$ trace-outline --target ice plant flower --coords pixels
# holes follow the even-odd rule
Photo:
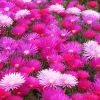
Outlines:
[[[25,3],[33,2],[32,1],[32,0],[21,0]]]
[[[61,46],[61,50],[64,52],[73,53],[80,54],[82,50],[82,45],[79,43],[75,41],[76,42],[71,41],[73,42],[69,42],[64,45]]]
[[[87,21],[87,24],[92,24],[94,22],[99,20],[100,18],[100,14],[97,12],[93,10],[85,10],[83,11],[82,12],[83,19],[86,23]]]
[[[25,78],[22,74],[21,76],[21,73],[16,72],[14,73],[10,73],[5,75],[0,81],[0,87],[4,88],[6,92],[7,91],[8,91],[16,89],[25,83]]]
[[[95,41],[91,40],[92,41],[89,41],[83,44],[83,56],[87,58],[88,59],[96,58],[100,57],[100,48],[99,44]]]
[[[66,13],[74,15],[80,15],[81,14],[81,10],[79,8],[75,7],[71,7],[66,9]]]
[[[43,94],[43,98],[40,100],[57,100],[55,99],[60,100],[70,100],[68,96],[66,95],[65,94],[63,90],[59,88],[54,89],[50,88],[48,88],[44,90],[42,96]]]
[[[19,44],[19,46],[17,50],[17,53],[20,55],[26,56],[30,56],[34,55],[37,51],[37,47],[34,45],[30,43],[31,44],[27,43],[22,43],[22,45]]]
[[[54,4],[56,5],[51,5],[49,8],[50,11],[56,12],[61,13],[59,12],[64,12],[65,10],[65,8],[60,4]]]
[[[13,21],[9,16],[0,14],[0,27],[10,27],[13,23]]]
[[[40,84],[44,86],[55,86],[53,87],[58,86],[60,85],[60,81],[61,73],[53,70],[54,69],[46,69],[41,71],[40,71],[37,77],[38,77]]]
[[[30,11],[26,9],[24,9],[17,11],[17,12],[15,16],[15,19],[18,19],[23,18],[31,13],[30,12]]]
[[[76,77],[72,75],[68,74],[62,74],[61,79],[62,84],[61,82],[62,86],[66,86],[71,88],[72,87],[77,85],[78,83],[78,81]]]

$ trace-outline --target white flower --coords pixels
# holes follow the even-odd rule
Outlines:
[[[0,14],[0,27],[8,27],[13,24],[13,21],[9,16]]]
[[[31,13],[30,12],[30,11],[26,9],[22,9],[24,10],[20,10],[16,13],[15,17],[16,19],[23,18]]]
[[[22,85],[25,81],[25,77],[19,73],[9,73],[11,74],[7,74],[1,79],[0,83],[0,87],[4,88],[7,92],[8,91],[11,90],[16,89]]]
[[[69,74],[62,74],[61,80],[62,84],[62,86],[73,87],[71,86],[76,86],[78,83],[78,81],[76,77]]]
[[[80,15],[81,14],[81,10],[79,8],[75,7],[70,7],[72,8],[67,8],[66,11],[68,14]]]
[[[24,3],[31,2],[33,1],[31,0],[22,0]]]
[[[92,41],[89,41],[83,44],[83,56],[84,56],[88,59],[90,59],[100,57],[100,46],[96,41],[90,40]]]
[[[82,11],[82,15],[83,17],[87,17],[87,16],[92,18],[99,19],[100,17],[100,15],[97,11],[93,10],[84,10],[86,11]]]
[[[56,86],[60,85],[60,81],[61,73],[53,70],[51,69],[47,69],[40,71],[38,76],[37,76],[41,85],[46,86]]]
[[[61,12],[64,12],[65,10],[65,9],[62,5],[58,4],[54,4],[56,5],[51,5],[49,8],[50,11],[59,12],[57,13]]]

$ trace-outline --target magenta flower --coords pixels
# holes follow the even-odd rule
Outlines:
[[[88,30],[84,32],[83,35],[85,38],[90,39],[96,38],[95,37],[97,33],[94,31],[92,30]]]
[[[54,89],[50,88],[46,89],[43,91],[43,98],[40,100],[53,100],[57,99],[58,100],[70,100],[68,96],[64,94],[64,91],[62,89],[58,88]]]
[[[97,70],[100,70],[100,58],[95,58],[97,59],[92,59],[90,62],[91,67]]]
[[[63,72],[65,69],[65,68],[64,64],[63,64],[59,62],[60,63],[55,63],[50,65],[50,68],[57,71]]]
[[[84,90],[85,90],[85,91],[89,89],[91,85],[91,82],[88,80],[81,80],[80,82],[79,80],[78,87],[79,89]]]
[[[25,62],[25,60],[23,58],[19,57],[13,57],[12,59],[11,57],[10,64],[11,67],[19,68],[23,66],[24,66]]]
[[[62,46],[61,48],[63,52],[75,53],[80,54],[82,50],[82,45],[80,43],[76,42],[72,42],[74,41],[70,42],[69,42]]]
[[[12,28],[12,34],[16,36],[22,36],[24,33],[25,35],[26,27],[25,25],[18,25]]]
[[[34,55],[37,51],[37,47],[32,44],[23,43],[20,45],[19,46],[17,49],[17,53],[20,55],[25,56],[30,56]]]
[[[10,92],[5,91],[4,89],[0,88],[0,98],[1,100],[4,99],[8,98],[10,96]]]
[[[80,100],[84,100],[84,98],[82,94],[80,93],[76,93],[72,95],[72,99],[75,100],[77,100],[77,98]]]
[[[27,60],[26,66],[27,66],[34,72],[38,72],[41,68],[41,62],[35,59],[33,59],[28,61]]]
[[[10,96],[6,99],[11,100],[22,100],[24,99],[20,96],[10,95],[12,96]]]

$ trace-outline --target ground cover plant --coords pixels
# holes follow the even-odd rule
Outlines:
[[[0,100],[100,100],[100,11],[100,0],[0,0]]]

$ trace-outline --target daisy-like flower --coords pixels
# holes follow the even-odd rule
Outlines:
[[[37,3],[37,4],[44,3],[48,0],[35,0],[33,1]]]
[[[96,41],[90,40],[92,41],[89,41],[83,44],[83,56],[87,58],[88,59],[96,58],[100,57],[100,46]]]
[[[55,99],[60,100],[70,100],[70,98],[66,95],[62,89],[58,88],[54,89],[56,88],[48,88],[44,90],[42,94],[43,96],[41,100],[57,100]]]
[[[61,51],[65,52],[74,53],[80,54],[82,50],[82,45],[80,43],[76,42],[69,42],[66,44],[61,46]]]
[[[79,8],[75,7],[70,7],[72,8],[67,8],[66,11],[66,13],[76,15],[80,15],[81,14],[81,10]]]
[[[40,84],[44,86],[59,86],[61,82],[60,81],[61,73],[53,70],[54,69],[47,69],[40,71],[37,77],[38,77]]]
[[[13,24],[13,20],[8,16],[6,15],[2,15],[1,13],[0,18],[0,27],[8,27],[12,25]]]
[[[30,56],[34,55],[37,51],[37,47],[31,43],[22,43],[22,45],[19,44],[19,46],[17,50],[18,54],[21,55],[26,56]]]
[[[24,9],[17,11],[17,13],[15,14],[15,18],[18,19],[23,18],[31,13],[30,12],[30,11],[26,9]]]
[[[22,0],[22,2],[26,3],[31,2],[33,1],[31,0]]]
[[[22,85],[24,82],[25,84],[25,78],[22,74],[21,76],[21,73],[14,72],[16,73],[10,73],[5,75],[0,81],[0,87],[4,88],[7,92],[8,91],[16,89]]]
[[[4,62],[2,63],[6,62],[7,58],[8,60],[9,54],[8,56],[5,52],[1,52],[0,55],[0,63]]]
[[[49,8],[50,11],[58,12],[58,13],[66,11],[65,10],[65,8],[60,4],[54,4],[56,5],[51,5]]]
[[[39,35],[36,33],[32,33],[30,34],[29,34],[24,37],[23,36],[23,40],[27,41],[25,42],[30,42],[34,41],[34,40],[39,38]]]
[[[62,74],[61,79],[62,84],[61,82],[62,86],[72,87],[77,85],[78,83],[78,81],[76,77],[72,75],[68,74]]]
[[[86,10],[82,12],[83,20],[88,24],[90,24],[94,22],[95,21],[99,20],[100,18],[100,14],[97,12],[93,10]]]

